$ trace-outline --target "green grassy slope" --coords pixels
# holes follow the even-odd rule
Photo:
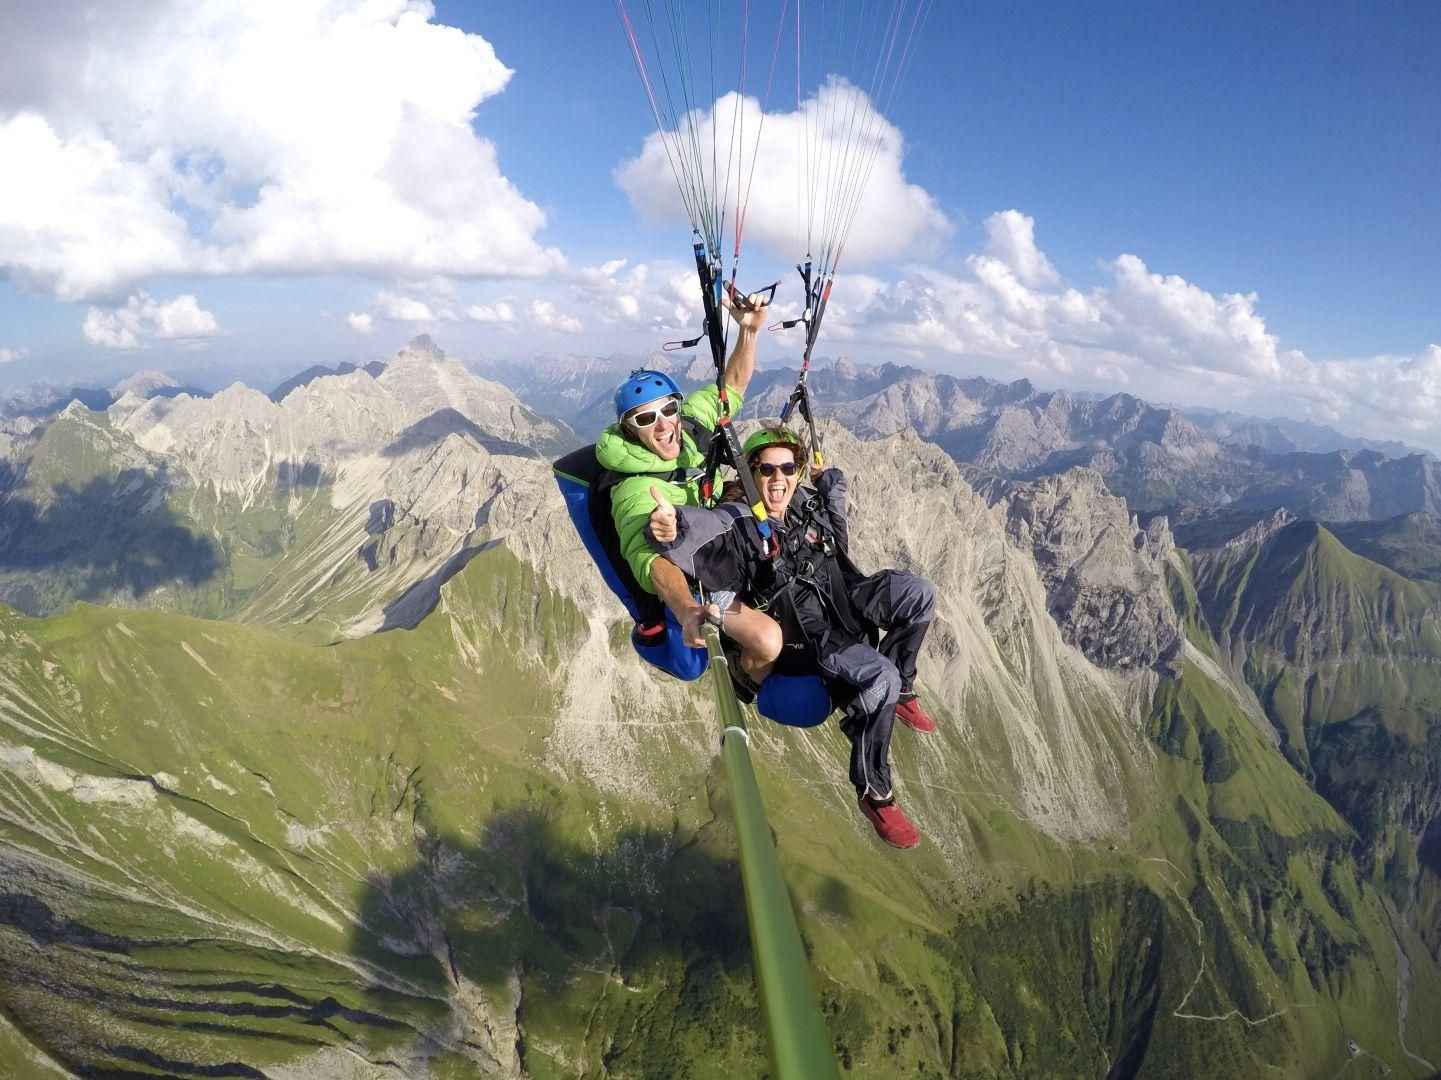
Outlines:
[[[1441,588],[1409,579],[1349,551],[1326,528],[1299,522],[1278,532],[1262,545],[1196,553],[1197,592],[1207,618],[1258,695],[1282,739],[1283,753],[1354,829],[1356,873],[1386,900],[1386,916],[1377,933],[1410,940],[1413,1016],[1441,1013],[1433,975],[1441,952],[1440,859],[1426,860],[1426,834],[1441,817]],[[1412,1044],[1433,1062],[1441,1058],[1441,1042],[1432,1025],[1412,1024]]]
[[[589,631],[581,613],[501,548],[491,548],[448,584],[441,607],[418,627],[324,648],[283,640],[261,628],[82,605],[66,616],[34,621],[0,609],[0,957],[11,977],[0,984],[0,1054],[28,1046],[70,1069],[125,1074],[248,1076],[327,1052],[438,1076],[727,1076],[759,1074],[765,1067],[726,793],[715,762],[705,692],[641,673],[629,688],[597,679],[588,697],[569,701],[562,673]],[[1191,666],[1180,680],[1159,684],[1146,721],[1158,755],[1153,789],[1124,796],[1141,807],[1130,834],[1091,844],[1061,844],[1024,823],[1002,795],[953,778],[962,795],[916,786],[907,796],[933,839],[916,853],[894,853],[869,837],[844,788],[845,743],[835,731],[757,730],[759,774],[841,1062],[857,1076],[1152,1075],[1332,1074],[1347,1063],[1349,1038],[1406,1076],[1394,1015],[1396,954],[1387,951],[1380,894],[1345,854],[1346,824],[1278,756],[1223,689]],[[606,771],[648,779],[621,787],[583,767],[567,741],[600,724],[591,754],[625,746]],[[941,746],[900,732],[895,749],[898,775],[921,777]],[[636,738],[620,742],[629,693],[663,704]]]

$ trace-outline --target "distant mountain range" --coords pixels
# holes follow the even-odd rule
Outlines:
[[[817,409],[864,439],[881,438],[911,428],[981,476],[1024,479],[1057,474],[1078,466],[1096,470],[1138,513],[1183,513],[1185,506],[1262,510],[1286,505],[1299,516],[1331,521],[1382,520],[1417,511],[1441,513],[1441,461],[1403,444],[1353,438],[1323,426],[1285,420],[1261,420],[1228,413],[1153,405],[1126,393],[1106,397],[1037,390],[1027,379],[1006,384],[983,378],[962,378],[891,364],[864,369],[840,362],[814,367],[809,380]],[[645,364],[667,371],[689,388],[712,377],[704,361],[667,354],[640,357],[539,359],[529,364],[487,363],[479,369],[509,386],[535,410],[562,418],[581,435],[596,431],[613,418],[609,392],[626,370]],[[746,416],[778,415],[796,381],[796,369],[761,369],[751,385]]]

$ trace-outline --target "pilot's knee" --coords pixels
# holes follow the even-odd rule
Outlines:
[[[878,707],[893,705],[898,701],[902,686],[902,680],[896,667],[888,661],[880,667],[866,692],[866,697]]]
[[[783,648],[783,635],[779,623],[768,615],[758,612],[760,631],[758,635],[757,652],[766,662],[773,662],[779,657]]]
[[[936,590],[932,583],[919,575],[907,572],[899,584],[909,613],[909,621],[918,622],[930,621],[934,615],[936,600]]]

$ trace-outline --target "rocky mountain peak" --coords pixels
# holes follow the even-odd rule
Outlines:
[[[1008,538],[1033,555],[1047,591],[1048,608],[1068,640],[1099,666],[1124,669],[1150,668],[1175,675],[1182,646],[1180,622],[1165,583],[1165,562],[1175,549],[1166,520],[1159,519],[1142,531],[1122,499],[1108,492],[1103,478],[1093,470],[1077,468],[1056,476],[1010,485],[998,495]]]
[[[1297,516],[1285,507],[1280,507],[1269,515],[1245,529],[1227,541],[1223,546],[1227,549],[1238,549],[1263,544],[1278,532],[1297,521]]]
[[[446,354],[433,340],[429,334],[419,334],[404,345],[395,356],[392,363],[399,364],[410,362],[439,364],[447,359]]]
[[[180,382],[165,373],[153,370],[144,370],[122,380],[109,389],[118,401],[128,393],[133,393],[142,399],[152,397],[157,391],[168,388],[173,389],[183,386]]]

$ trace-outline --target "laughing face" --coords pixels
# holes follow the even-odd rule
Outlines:
[[[675,397],[662,397],[649,402],[630,411],[626,416],[624,423],[639,443],[665,461],[672,461],[678,458],[682,447],[679,403]],[[672,415],[664,415],[668,410]]]
[[[750,460],[753,476],[768,514],[778,518],[783,517],[800,479],[793,449],[787,445],[768,446],[753,454]],[[794,470],[788,477],[783,470],[788,466]]]

